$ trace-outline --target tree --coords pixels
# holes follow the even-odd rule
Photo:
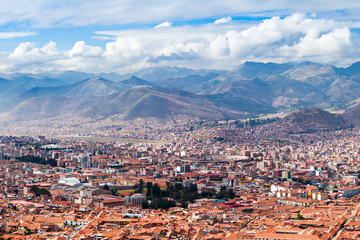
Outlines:
[[[151,196],[152,194],[152,186],[153,186],[152,182],[147,182],[146,186],[147,190],[146,196]]]
[[[151,201],[150,208],[155,209],[169,209],[171,207],[175,207],[176,205],[176,203],[174,201],[163,198],[155,198]]]
[[[147,202],[146,200],[142,202],[142,208],[144,209],[148,209],[149,207],[148,200]]]
[[[234,191],[232,190],[234,189],[229,189],[228,191],[228,195],[230,199],[234,199],[235,195]]]
[[[139,191],[142,195],[143,192],[144,186],[144,181],[141,179],[140,178],[139,185]]]
[[[161,190],[157,183],[152,186],[152,191],[151,189],[152,193],[152,196],[155,197],[160,197],[161,193]]]
[[[226,186],[221,186],[219,191],[216,196],[217,199],[224,199],[222,198],[229,199],[233,199],[235,197],[235,193],[234,193],[233,189],[227,189]]]
[[[141,193],[142,195],[144,187],[144,183],[142,179],[141,178],[137,184],[135,184],[135,190],[136,188],[135,192],[137,193]]]
[[[40,188],[37,186],[32,186],[30,190],[31,192],[35,193],[35,194],[37,197],[41,195],[46,195],[51,196],[51,194],[48,190],[44,188]]]
[[[185,201],[181,201],[180,204],[181,207],[183,208],[187,208],[188,206],[188,205]]]
[[[304,217],[299,213],[297,214],[297,218],[295,219],[300,220],[304,219]]]
[[[26,228],[24,232],[26,236],[27,235],[28,235],[32,234],[32,231],[28,228]]]
[[[46,165],[48,164],[54,167],[57,166],[57,161],[54,159],[53,158],[47,159],[37,156],[28,155],[26,156],[22,156],[17,158],[18,161],[23,162],[29,162],[36,163],[44,165]]]
[[[192,193],[197,193],[198,189],[197,190],[197,185],[196,184],[192,184],[192,182],[189,186],[189,192]]]

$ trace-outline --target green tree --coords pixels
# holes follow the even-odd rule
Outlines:
[[[116,196],[117,194],[117,190],[113,188],[112,190],[111,188],[111,191],[112,195]]]
[[[142,208],[144,209],[148,209],[149,207],[148,200],[147,202],[146,200],[142,202]]]
[[[135,190],[136,188],[135,192],[137,193],[141,193],[142,195],[144,187],[144,183],[142,179],[141,178],[137,184],[135,184]]]
[[[152,191],[151,189],[152,193],[152,196],[155,197],[160,197],[161,193],[161,190],[157,183],[152,186]]]
[[[234,199],[235,195],[234,191],[232,190],[234,189],[229,189],[228,191],[228,195],[230,199]]]
[[[185,201],[181,201],[180,204],[181,207],[183,208],[187,208],[188,206],[188,205]]]
[[[169,209],[171,207],[175,207],[176,205],[176,203],[174,201],[163,198],[155,198],[151,201],[150,208],[155,209]]]
[[[37,156],[28,155],[26,156],[22,156],[17,158],[18,161],[23,162],[29,162],[36,163],[44,165],[46,165],[48,164],[54,167],[57,166],[57,161],[54,159],[53,158],[47,159]]]
[[[147,190],[146,196],[152,196],[152,186],[153,186],[152,182],[147,182],[146,186]]]
[[[233,199],[235,197],[235,193],[234,193],[233,189],[227,189],[226,186],[221,186],[219,191],[216,196],[217,199]]]
[[[143,192],[144,186],[144,181],[141,179],[140,178],[139,185],[139,191],[142,195]]]
[[[26,228],[24,232],[26,236],[27,235],[28,235],[32,234],[32,231],[28,228]]]
[[[295,219],[300,220],[304,219],[304,217],[299,213],[297,214],[297,218]]]
[[[41,195],[46,195],[51,196],[51,194],[48,190],[44,188],[40,188],[37,186],[32,186],[30,190],[30,191],[34,193],[37,197]]]

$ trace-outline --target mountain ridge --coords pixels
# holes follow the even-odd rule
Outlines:
[[[304,108],[323,108],[344,109],[355,108],[360,100],[360,62],[355,63],[348,67],[340,68],[327,64],[321,64],[312,62],[294,63],[269,63],[246,62],[232,70],[190,69],[174,67],[160,67],[145,69],[129,74],[122,75],[115,73],[100,73],[98,77],[95,74],[71,71],[61,73],[21,74],[1,75],[0,84],[0,105],[3,115],[13,119],[26,119],[26,115],[22,115],[21,111],[26,105],[35,104],[27,107],[34,110],[39,116],[55,116],[55,112],[45,106],[56,106],[51,102],[56,101],[60,104],[69,104],[73,106],[59,108],[60,115],[68,111],[70,115],[76,116],[80,115],[96,119],[113,117],[124,120],[138,118],[169,118],[173,115],[178,115],[207,120],[215,119],[217,120],[241,117],[247,114],[259,114],[283,112],[289,112]],[[108,76],[114,80],[110,80],[100,76]],[[82,98],[88,102],[78,101]]]

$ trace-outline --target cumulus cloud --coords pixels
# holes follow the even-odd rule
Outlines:
[[[72,49],[68,52],[69,56],[69,57],[80,56],[90,57],[93,56],[100,56],[103,52],[103,50],[99,47],[86,45],[85,41],[79,41],[77,42],[76,42]]]
[[[155,26],[154,29],[156,29],[164,27],[171,27],[172,25],[172,23],[168,21],[161,23]]]
[[[0,56],[0,61],[5,64],[0,65],[0,71],[5,72],[21,71],[26,72],[35,72],[52,70],[76,70],[90,72],[129,72],[148,67],[159,66],[175,66],[197,68],[221,68],[232,69],[244,61],[270,61],[279,62],[308,60],[342,66],[359,60],[360,51],[358,34],[350,29],[359,23],[352,21],[340,21],[311,17],[305,14],[294,14],[285,18],[273,17],[260,22],[255,22],[250,26],[235,21],[221,25],[212,23],[195,26],[180,26],[112,31],[99,31],[94,34],[108,40],[104,47],[87,45],[84,41],[77,41],[70,50],[59,50],[54,42],[50,42],[42,46],[37,46],[33,43],[27,42],[21,44],[6,56]]]
[[[58,54],[58,50],[56,48],[56,43],[51,41],[50,42],[46,44],[42,47],[40,48],[36,48],[34,44],[29,42],[22,43],[17,47],[15,48],[14,52],[9,55],[10,58],[16,58],[20,59],[24,57],[29,57],[33,58],[42,57],[46,57]]]
[[[220,58],[226,56],[228,56],[230,52],[229,43],[229,38],[225,35],[218,35],[214,40],[210,42],[209,47],[209,51],[210,55],[214,58]]]
[[[299,42],[291,46],[285,45],[279,48],[289,55],[295,55],[300,58],[304,57],[313,56],[328,56],[335,53],[336,54],[342,53],[347,48],[351,45],[351,39],[350,41],[351,34],[350,30],[345,27],[343,28],[336,28],[328,33],[317,36],[310,32],[301,38]]]

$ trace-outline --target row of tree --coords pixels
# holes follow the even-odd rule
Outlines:
[[[233,199],[235,196],[235,194],[232,188],[228,189],[224,186],[221,186],[220,191],[216,194],[216,198],[219,199]]]
[[[17,157],[16,159],[21,162],[27,162],[36,163],[44,165],[48,165],[48,164],[54,167],[57,166],[57,162],[56,160],[52,158],[48,159],[42,158],[44,157],[28,155],[26,156]]]
[[[37,197],[41,195],[46,195],[51,196],[51,194],[48,190],[44,188],[40,188],[37,186],[32,186],[30,190],[30,192],[36,193],[35,194]]]
[[[150,205],[147,200],[142,203],[142,208],[145,209],[149,208],[154,209],[168,209],[176,206],[176,202],[175,201],[164,198],[153,198],[151,201]]]
[[[274,122],[280,120],[280,118],[276,117],[275,118],[257,119],[250,119],[244,122],[239,120],[236,120],[235,123],[237,127],[244,127],[248,126],[252,127],[254,126],[261,125]]]
[[[147,201],[143,203],[143,208],[152,208],[156,209],[158,208],[167,209],[170,207],[174,206],[176,200],[182,207],[186,208],[188,203],[193,203],[196,199],[203,198],[231,199],[235,197],[234,191],[232,189],[228,189],[224,186],[221,187],[219,192],[217,193],[214,191],[203,191],[199,194],[197,186],[198,185],[190,183],[189,186],[183,186],[183,184],[178,182],[171,183],[167,182],[166,185],[166,189],[162,190],[161,189],[158,184],[154,184],[151,182],[143,183],[145,182],[141,179],[135,186],[135,192],[143,194],[146,191],[147,200],[151,200],[150,206]]]

